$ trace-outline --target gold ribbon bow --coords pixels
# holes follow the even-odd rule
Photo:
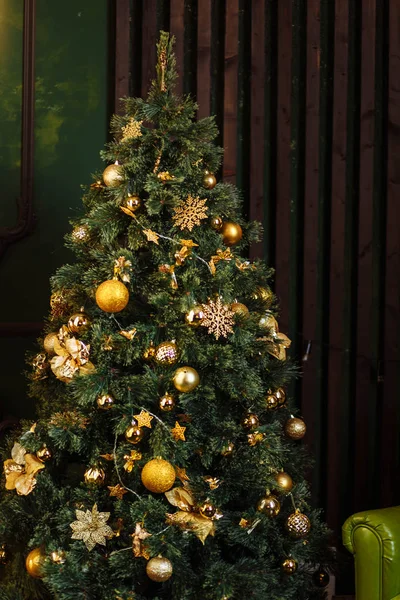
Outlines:
[[[95,367],[89,360],[90,347],[74,337],[68,337],[69,333],[67,328],[64,325],[60,330],[58,337],[54,344],[54,350],[57,356],[53,357],[50,362],[52,370],[56,377],[62,381],[69,383],[77,372],[80,375],[87,375],[95,371]]]
[[[279,360],[286,360],[286,348],[289,348],[291,344],[291,340],[284,334],[279,331],[278,323],[273,315],[268,313],[264,319],[265,323],[264,326],[269,328],[269,332],[268,335],[261,338],[257,338],[257,341],[262,341],[267,343],[267,352]]]
[[[216,270],[216,265],[222,260],[229,261],[233,259],[233,256],[230,248],[228,248],[225,250],[218,249],[216,255],[213,255],[209,263],[210,268],[213,275],[215,274]]]
[[[18,495],[27,495],[32,492],[36,484],[36,473],[46,467],[35,455],[27,454],[25,449],[20,443],[15,443],[11,451],[12,459],[7,459],[4,463],[4,470],[6,478],[6,490],[16,490]]]
[[[115,259],[114,266],[114,277],[120,277],[121,280],[125,282],[130,282],[130,273],[125,271],[133,265],[130,260],[126,260],[124,256],[121,256],[117,259]]]
[[[195,511],[195,501],[192,493],[188,488],[178,487],[164,493],[170,504],[180,509],[177,513],[167,514],[167,524],[173,524],[178,525],[181,529],[191,531],[198,537],[203,544],[208,535],[215,536],[215,525],[213,521],[204,517]]]

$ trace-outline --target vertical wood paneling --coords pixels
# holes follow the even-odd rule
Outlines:
[[[237,126],[237,119],[238,113],[237,108],[238,96],[237,92],[238,80],[238,0],[226,0],[226,14],[230,16],[226,20],[225,43],[225,62],[223,80],[224,78],[224,91],[223,138],[224,151],[223,176],[225,181],[235,184],[236,180]]]
[[[142,69],[141,73],[142,77],[141,88],[142,90],[141,95],[145,97],[149,90],[150,84],[155,75],[156,49],[156,44],[158,37],[158,33],[156,28],[157,24],[157,0],[146,0],[143,4],[142,35]]]
[[[219,135],[216,141],[218,144],[223,146],[224,104],[224,81],[225,37],[226,25],[225,16],[226,0],[213,0],[211,4],[211,43],[210,84],[210,111],[215,117],[219,130]]]
[[[142,81],[142,35],[143,11],[142,0],[130,0],[131,6],[131,22],[130,45],[129,50],[131,69],[131,75],[129,89],[130,95],[136,97],[141,95]],[[119,28],[117,31],[117,39],[119,36]]]
[[[114,69],[115,89],[114,104],[116,112],[121,111],[120,98],[124,97],[129,95],[130,69],[130,53],[125,50],[130,47],[130,0],[123,0],[116,3],[114,8],[115,12],[115,20],[119,35],[115,35],[115,62]]]
[[[176,87],[176,91],[179,95],[183,93],[184,75],[184,21],[185,13],[184,0],[170,0],[170,32],[175,36],[176,40],[175,51],[178,71],[180,75],[177,81]]]
[[[197,86],[197,43],[198,45],[197,34],[198,4],[198,0],[185,0],[184,7],[184,61],[183,84],[183,90],[185,94],[190,94],[194,97],[196,96]]]
[[[156,27],[157,31],[163,30],[164,31],[169,31],[170,21],[170,0],[157,0],[157,4],[156,11],[157,9],[156,22]]]
[[[198,119],[210,116],[210,68],[211,46],[211,0],[198,0],[198,27],[197,74],[197,101],[199,106],[198,113]]]

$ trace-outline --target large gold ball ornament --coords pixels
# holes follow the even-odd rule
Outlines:
[[[200,382],[200,378],[198,372],[193,368],[189,366],[184,366],[176,370],[173,379],[173,383],[176,389],[180,392],[184,393],[188,393],[194,390],[198,386]]]
[[[296,560],[290,557],[284,560],[282,564],[282,568],[285,573],[289,575],[290,575],[296,572],[298,567],[298,564]]]
[[[159,401],[159,405],[160,409],[164,412],[168,412],[172,411],[175,407],[175,401],[174,397],[167,392],[161,397]]]
[[[303,438],[306,432],[306,425],[304,421],[300,418],[292,417],[286,421],[284,428],[285,434],[290,438],[294,440],[299,440]]]
[[[102,311],[109,313],[114,313],[122,311],[127,306],[129,299],[129,292],[127,288],[123,283],[116,279],[108,280],[100,284],[96,291],[96,302]]]
[[[102,486],[105,481],[105,471],[101,468],[97,466],[93,466],[88,468],[84,474],[84,479],[86,484],[89,484],[98,486]]]
[[[51,459],[52,458],[52,454],[51,450],[46,446],[44,446],[36,452],[36,456],[41,462],[45,462]]]
[[[54,332],[48,333],[44,339],[43,345],[46,352],[50,355],[54,355],[55,353],[54,347],[56,340],[58,344],[58,335],[56,332]]]
[[[64,551],[62,550],[58,550],[50,553],[50,557],[51,561],[55,564],[62,564],[64,563],[66,559],[66,555]]]
[[[80,312],[71,316],[68,321],[68,328],[72,333],[81,334],[86,331],[91,326],[91,322],[88,316],[82,312]]]
[[[149,560],[146,566],[146,571],[147,575],[152,581],[159,582],[164,582],[168,580],[172,575],[173,571],[173,567],[171,561],[164,557],[158,556],[160,557],[155,557]]]
[[[294,513],[290,514],[286,522],[286,528],[288,532],[293,538],[298,539],[306,536],[310,531],[311,527],[311,523],[308,517],[304,514],[297,508]]]
[[[144,432],[142,428],[138,427],[137,423],[135,420],[127,429],[125,432],[125,439],[130,443],[135,445],[139,443],[143,438],[144,436]]]
[[[268,394],[265,399],[266,409],[272,411],[277,409],[279,405],[278,400],[274,394]]]
[[[82,244],[90,240],[90,230],[88,226],[84,224],[81,225],[78,225],[74,227],[71,233],[71,237],[74,242],[80,244]]]
[[[205,173],[203,179],[203,184],[205,188],[209,189],[213,189],[215,186],[217,182],[216,178],[214,174],[209,172],[210,171],[205,171]]]
[[[167,341],[159,344],[155,350],[154,359],[158,365],[168,366],[172,365],[176,363],[178,359],[178,347],[174,341]]]
[[[281,509],[280,503],[277,497],[271,494],[263,498],[258,502],[257,507],[258,511],[271,517],[276,517],[279,513]]]
[[[113,396],[110,394],[103,394],[98,397],[96,401],[98,408],[105,411],[111,409],[114,405],[115,401]]]
[[[230,305],[231,312],[232,311],[239,316],[243,318],[247,317],[249,314],[249,309],[243,303],[237,302],[235,302]]]
[[[197,305],[188,312],[185,316],[185,320],[187,324],[196,327],[202,324],[205,315],[204,314],[204,310],[202,306],[201,305]]]
[[[216,512],[216,507],[215,507],[210,503],[209,502],[205,502],[199,509],[200,514],[204,517],[210,519],[211,519],[215,516]]]
[[[219,216],[213,216],[212,218],[211,216],[210,222],[211,228],[218,232],[222,229],[223,223],[223,221],[221,217]]]
[[[8,555],[5,544],[1,544],[3,545],[0,545],[0,565],[4,565],[7,563],[8,559]]]
[[[228,457],[232,456],[234,449],[234,445],[232,442],[228,442],[223,448],[221,451],[222,456],[227,457]]]
[[[163,493],[169,490],[175,482],[176,474],[174,467],[167,461],[161,458],[157,458],[149,461],[143,468],[141,474],[142,483],[148,490],[154,493]]]
[[[242,238],[243,233],[240,225],[233,222],[227,221],[224,222],[220,231],[223,237],[223,243],[227,246],[232,246],[239,242]]]
[[[288,473],[287,473],[283,471],[277,473],[274,477],[279,489],[279,491],[284,491],[282,492],[288,493],[292,490],[293,486],[293,481],[291,477]]]
[[[259,421],[258,416],[253,413],[247,413],[243,418],[241,422],[242,427],[246,430],[251,430],[257,428],[259,425]]]
[[[31,577],[38,578],[42,578],[42,568],[46,557],[41,548],[36,548],[30,552],[26,558],[26,569],[28,573]]]
[[[121,207],[125,208],[132,212],[135,212],[141,208],[142,204],[140,197],[136,195],[132,195],[128,194],[127,198],[122,202]]]
[[[313,573],[312,577],[314,585],[319,588],[324,588],[329,584],[330,580],[330,578],[329,573],[322,568],[320,567],[318,570]]]
[[[123,179],[123,173],[120,165],[116,163],[111,165],[107,166],[103,173],[103,180],[106,186],[111,188],[118,187],[122,183]]]

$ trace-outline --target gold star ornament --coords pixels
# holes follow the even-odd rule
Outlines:
[[[141,410],[140,414],[138,415],[134,415],[135,420],[136,419],[138,427],[146,427],[150,428],[152,427],[151,422],[153,418],[147,411]]]
[[[89,552],[98,544],[104,546],[106,545],[106,539],[113,537],[114,533],[110,526],[106,524],[110,516],[110,512],[99,512],[96,503],[90,511],[76,510],[76,514],[77,520],[71,523],[70,526],[73,531],[71,539],[82,540]]]
[[[185,433],[186,427],[182,427],[179,423],[180,422],[176,421],[175,426],[171,431],[173,437],[176,441],[183,440],[181,441],[186,441],[185,437]]]
[[[124,495],[127,493],[127,490],[119,484],[118,484],[114,486],[107,486],[110,491],[110,497],[115,497],[120,500],[122,500]]]
[[[158,238],[159,240],[159,237],[157,233],[149,229],[145,230],[143,230],[143,232],[147,238],[147,240],[159,245]]]

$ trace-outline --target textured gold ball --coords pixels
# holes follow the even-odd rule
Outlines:
[[[232,442],[228,442],[224,447],[221,452],[222,456],[226,457],[230,457],[232,454],[234,450],[234,445]]]
[[[271,494],[263,498],[259,501],[257,505],[257,510],[271,517],[276,517],[279,513],[281,509],[280,503],[277,497]]]
[[[78,225],[74,227],[71,233],[71,237],[74,242],[77,243],[83,243],[89,241],[90,237],[90,230],[88,226],[84,224],[82,225]]]
[[[44,446],[36,452],[36,455],[39,460],[43,462],[45,462],[52,458],[52,453],[50,449],[45,446]]]
[[[72,333],[81,334],[86,331],[90,327],[91,323],[89,317],[82,312],[73,315],[69,318],[68,323],[68,328]]]
[[[91,484],[99,486],[103,485],[105,481],[105,473],[103,469],[99,467],[95,466],[93,467],[89,467],[84,474],[85,484]]]
[[[241,422],[242,427],[247,430],[256,429],[259,425],[259,421],[258,416],[252,413],[247,413],[243,418]]]
[[[266,396],[265,401],[267,410],[276,410],[278,407],[279,406],[278,401],[275,395],[271,394],[270,394]]]
[[[50,333],[45,336],[43,344],[45,350],[49,355],[53,355],[55,354],[54,345],[57,340],[58,343],[58,335],[55,331]]]
[[[115,279],[108,280],[100,284],[96,291],[96,302],[103,311],[109,313],[114,313],[122,311],[127,306],[129,299],[129,292],[126,286],[121,282]]]
[[[128,194],[127,198],[122,202],[121,206],[133,212],[135,212],[141,208],[142,204],[142,202],[139,196],[135,195],[130,195]]]
[[[2,565],[6,564],[8,559],[8,555],[5,544],[1,545],[0,546],[0,565]]]
[[[227,246],[232,246],[239,242],[242,238],[243,233],[240,225],[233,222],[227,221],[222,224],[221,232],[223,237],[223,243]]]
[[[282,566],[283,571],[287,574],[291,574],[295,573],[298,567],[298,565],[297,561],[292,558],[288,558],[283,561]]]
[[[66,559],[66,555],[64,551],[62,550],[57,550],[59,551],[54,551],[50,553],[50,558],[54,564],[62,564],[64,563]]]
[[[286,401],[286,393],[284,389],[282,388],[278,388],[274,393],[274,394],[278,401],[278,406],[281,407],[285,405]]]
[[[233,302],[230,307],[233,312],[241,317],[247,317],[249,313],[249,309],[243,304],[239,302]]]
[[[274,316],[270,313],[268,312],[260,318],[259,323],[259,327],[263,329],[267,329],[265,328],[272,329],[274,333],[276,330],[276,320]]]
[[[41,548],[36,548],[30,552],[26,558],[26,569],[29,575],[35,578],[42,578],[42,567],[46,558],[44,553],[42,552]]]
[[[142,428],[138,427],[137,423],[134,423],[129,426],[125,432],[125,439],[130,443],[135,445],[139,443],[143,438],[144,436],[144,432]]]
[[[216,508],[210,503],[206,502],[200,507],[199,511],[202,516],[206,518],[211,519],[215,516],[216,512]]]
[[[298,539],[305,537],[309,533],[311,528],[311,524],[309,518],[305,514],[301,513],[299,509],[298,509],[289,516],[286,522],[286,528],[288,532],[293,538]]]
[[[168,393],[166,393],[160,398],[159,403],[160,409],[165,412],[169,412],[173,410],[175,407],[175,400],[173,396]]]
[[[221,230],[223,225],[223,221],[221,217],[219,216],[213,216],[215,217],[211,217],[210,224],[212,229],[219,231]]]
[[[274,476],[275,479],[280,491],[285,491],[283,492],[289,493],[292,489],[294,484],[292,479],[290,475],[283,471],[281,471]]]
[[[203,184],[205,188],[209,189],[213,189],[215,186],[217,182],[215,175],[207,171],[206,170],[203,180]]]
[[[172,575],[173,571],[173,567],[171,561],[164,557],[154,557],[148,561],[146,567],[146,571],[147,575],[152,581],[159,582],[163,582],[168,580]]]
[[[202,306],[198,305],[193,308],[186,314],[185,319],[186,323],[190,325],[195,327],[200,326],[204,318],[204,310]]]
[[[188,366],[184,366],[176,370],[174,375],[173,380],[174,385],[177,390],[183,393],[187,393],[192,391],[199,385],[200,381],[199,375],[197,371],[193,368]]]
[[[111,165],[107,166],[103,173],[103,181],[107,187],[117,187],[122,184],[123,178],[123,173],[120,165],[116,164]]]
[[[150,491],[154,493],[163,493],[169,490],[175,482],[176,474],[174,467],[167,461],[163,459],[157,458],[149,461],[142,469],[141,477],[143,485]]]
[[[299,440],[303,438],[306,432],[306,425],[304,421],[299,418],[293,417],[287,420],[284,427],[285,434],[290,438],[295,440]]]
[[[115,401],[112,395],[108,394],[104,394],[100,396],[99,396],[96,401],[98,408],[102,410],[108,410],[112,408],[114,404]]]
[[[167,341],[159,344],[155,351],[154,357],[157,364],[161,365],[168,366],[172,365],[176,363],[178,359],[178,347],[174,341]]]

